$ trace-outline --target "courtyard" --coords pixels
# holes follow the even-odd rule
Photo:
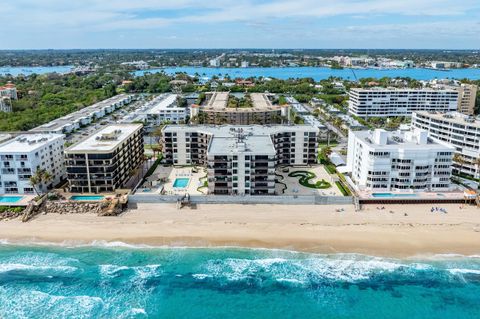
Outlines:
[[[276,170],[276,178],[278,181],[276,184],[276,193],[280,195],[310,195],[333,196],[342,196],[342,194],[334,182],[338,180],[336,176],[328,174],[323,165],[314,165],[316,166],[300,167],[278,167]],[[323,183],[325,188],[318,189],[302,185],[301,182],[302,176],[308,176],[306,175],[314,177],[307,182],[310,184],[315,184],[324,181],[329,184]]]
[[[153,193],[163,195],[182,195],[186,194],[195,195],[206,195],[208,190],[205,183],[207,179],[205,168],[193,166],[183,167],[176,167],[159,165],[153,173],[149,176],[141,187],[136,191],[139,193]]]
[[[191,166],[179,167],[159,165],[155,170],[137,190],[137,193],[147,193],[163,195],[208,195],[207,178],[207,173],[205,168],[200,166]],[[276,169],[276,177],[275,190],[277,195],[309,195],[332,196],[342,196],[342,194],[334,182],[338,180],[335,175],[331,175],[324,169],[323,165],[317,165],[305,167],[280,167]],[[320,185],[320,188],[315,188],[314,185]]]

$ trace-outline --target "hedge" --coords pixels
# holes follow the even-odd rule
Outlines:
[[[347,187],[346,189],[340,181],[336,181],[335,183],[338,188],[344,197],[345,196],[351,196],[351,193]]]
[[[155,172],[156,169],[160,163],[163,157],[164,156],[160,154],[158,158],[157,159],[149,169],[145,175],[144,177],[144,181]]]
[[[330,183],[324,180],[318,181],[314,184],[309,183],[311,182],[309,181],[313,179],[317,176],[313,173],[308,171],[295,171],[288,174],[289,177],[300,177],[299,182],[302,186],[315,189],[326,189],[331,187]]]

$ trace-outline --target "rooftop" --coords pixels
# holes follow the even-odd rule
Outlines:
[[[65,136],[61,134],[25,134],[17,136],[16,138],[7,140],[0,144],[0,153],[26,153],[31,152],[42,147],[56,139],[62,138]]]
[[[445,113],[435,112],[421,111],[417,111],[413,112],[419,115],[428,117],[434,120],[451,123],[472,126],[480,129],[480,118],[467,115],[457,112],[449,112]]]
[[[263,93],[250,93],[250,98],[252,102],[253,107],[243,108],[227,108],[230,94],[229,92],[212,92],[210,98],[207,103],[203,108],[213,110],[227,112],[258,112],[272,110],[277,110],[281,107],[278,105],[273,105],[269,98],[267,94]]]
[[[142,128],[143,124],[114,124],[106,127],[92,135],[81,141],[71,146],[64,151],[67,152],[99,152],[99,153],[112,151],[126,139],[138,130]]]
[[[177,103],[177,99],[178,95],[174,94],[168,94],[165,96],[162,95],[160,99],[155,99],[150,105],[150,107],[143,111],[146,113],[153,114],[159,114],[161,111],[169,109],[180,109],[185,110],[185,108],[178,107]]]
[[[31,131],[36,132],[51,131],[60,129],[65,126],[71,124],[75,121],[83,118],[90,117],[94,113],[101,110],[106,107],[122,101],[127,98],[128,98],[128,94],[121,94],[102,101],[92,105],[84,108],[80,110],[69,114],[65,116],[52,121],[32,129]]]
[[[352,134],[366,144],[373,146],[376,148],[396,150],[400,149],[430,149],[435,147],[454,150],[454,148],[444,143],[432,139],[428,137],[428,132],[424,130],[415,129],[411,131],[386,131],[382,129],[377,129],[373,131],[351,131],[350,134]]]
[[[228,103],[229,93],[227,92],[214,92],[208,102],[206,106],[206,108],[217,109],[222,110],[226,108]]]
[[[0,143],[1,143],[13,137],[11,136],[13,135],[9,134],[1,133],[0,136]]]
[[[437,92],[444,91],[458,93],[458,91],[453,88],[434,88],[430,87],[414,88],[404,88],[390,87],[386,88],[382,87],[372,87],[370,88],[351,88],[350,91],[363,92],[389,92],[393,91],[400,92]]]
[[[306,124],[310,124],[312,126],[319,128],[325,129],[327,127],[319,121],[315,116],[311,115],[304,115],[303,118]]]
[[[211,134],[213,137],[209,146],[209,154],[213,155],[218,154],[235,153],[242,152],[254,154],[271,155],[275,155],[275,151],[271,137],[271,135],[286,132],[297,132],[303,135],[304,132],[313,132],[318,133],[318,128],[308,125],[298,125],[294,126],[278,125],[224,125],[220,126],[208,125],[198,125],[194,126],[180,125],[168,125],[163,128],[164,132],[183,132]]]
[[[230,153],[232,154],[239,153],[259,154],[266,155],[275,155],[276,153],[271,137],[268,135],[255,134],[251,131],[246,131],[242,132],[242,129],[238,129],[231,132],[230,136],[218,136],[214,135],[209,146],[209,155],[222,155]]]
[[[231,136],[231,129],[243,129],[247,133],[255,133],[255,135],[268,135],[286,132],[296,132],[300,133],[307,132],[319,132],[318,128],[308,125],[166,125],[163,130],[166,132],[195,132],[211,134],[217,136],[222,136],[227,137]]]

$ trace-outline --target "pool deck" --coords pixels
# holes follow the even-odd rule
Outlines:
[[[162,166],[160,165],[150,177],[148,177],[144,185],[137,190],[137,193],[152,194],[179,195],[189,194],[192,195],[206,195],[206,189],[205,193],[198,191],[198,187],[202,185],[201,179],[207,175],[203,167],[180,167]],[[182,178],[188,178],[189,180],[187,187],[183,188],[173,186],[176,179],[180,179]]]

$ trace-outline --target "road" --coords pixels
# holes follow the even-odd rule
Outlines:
[[[294,97],[290,96],[291,97],[286,97],[287,102],[290,103],[295,110],[296,112],[301,113],[305,111],[310,112],[308,113],[313,114],[314,108],[307,104],[301,103],[297,101]],[[340,144],[345,143],[346,145],[347,139],[347,138],[343,132],[339,129],[326,120],[322,115],[318,116],[329,130],[334,132],[334,133],[340,137]]]
[[[77,143],[91,135],[102,128],[107,125],[116,124],[116,117],[121,117],[126,115],[138,108],[146,102],[143,100],[138,100],[126,105],[110,114],[97,120],[96,122],[89,125],[80,129],[69,135],[65,139],[67,143],[72,144]]]

